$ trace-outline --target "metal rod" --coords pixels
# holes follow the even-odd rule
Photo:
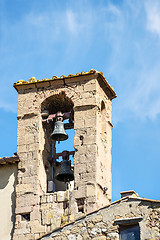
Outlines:
[[[71,197],[71,193],[69,189],[69,186],[70,182],[68,182],[68,187],[69,193],[69,197],[68,210],[68,224],[70,220],[70,203]]]
[[[51,168],[51,179],[53,182],[53,166],[54,156],[53,147],[53,143],[52,146],[52,155]]]

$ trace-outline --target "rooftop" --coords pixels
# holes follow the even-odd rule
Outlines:
[[[114,90],[107,81],[105,77],[104,78],[103,73],[93,69],[89,70],[91,71],[85,72],[83,71],[79,73],[74,74],[70,74],[67,76],[63,75],[59,76],[61,77],[53,76],[51,79],[47,78],[40,80],[36,79],[35,77],[31,77],[28,81],[23,80],[19,80],[18,82],[13,85],[16,90],[18,91],[18,86],[27,85],[31,85],[35,84],[38,85],[40,83],[53,81],[69,79],[76,77],[84,76],[93,74],[97,74],[102,80],[110,91],[112,95],[112,99],[117,97],[117,96]]]
[[[13,163],[19,162],[19,157],[17,155],[13,155],[15,156],[7,157],[0,158],[0,165],[11,164],[15,164]]]

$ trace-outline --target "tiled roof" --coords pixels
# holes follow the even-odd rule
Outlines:
[[[19,157],[14,155],[15,156],[7,157],[0,158],[0,165],[11,164],[18,162],[19,162]]]
[[[89,75],[94,74],[98,74],[104,82],[108,88],[111,92],[112,94],[112,98],[115,98],[116,96],[116,94],[114,90],[107,81],[103,75],[103,73],[93,69],[91,69],[91,70],[87,72],[83,72],[83,71],[79,73],[74,74],[76,75],[70,74],[68,76],[62,75],[60,77],[54,76],[53,75],[52,79],[47,78],[40,80],[36,79],[35,77],[31,77],[28,81],[22,80],[20,80],[12,86],[16,87],[14,88],[17,90],[16,86],[17,88],[20,85],[36,84],[44,82],[53,81],[59,80],[72,78],[75,77]]]

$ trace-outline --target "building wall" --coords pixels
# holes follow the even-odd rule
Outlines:
[[[123,220],[127,220],[128,224],[122,224],[126,226],[131,226],[136,218],[140,228],[140,240],[156,240],[160,239],[160,224],[159,220],[160,214],[160,202],[158,203],[143,200],[135,199],[134,198],[130,199],[124,198],[126,199],[114,203],[100,210],[90,214],[84,218],[80,219],[69,225],[63,227],[39,239],[48,240],[53,240],[51,239],[60,240],[66,240],[70,239],[75,240],[89,239],[98,240],[119,240],[119,229],[120,225],[119,222],[123,223]]]
[[[0,224],[0,239],[6,240],[10,240],[12,236],[15,219],[15,189],[17,173],[17,164],[13,164],[11,165],[5,164],[7,165],[0,166]]]

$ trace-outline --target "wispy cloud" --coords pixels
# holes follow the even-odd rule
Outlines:
[[[160,94],[159,96],[160,87],[159,83],[160,69],[159,40],[154,38],[152,30],[149,35],[148,32],[148,17],[148,12],[146,16],[146,6],[144,2],[138,3],[136,0],[136,12],[134,11],[134,7],[130,4],[125,4],[123,6],[117,6],[118,10],[116,16],[117,21],[112,21],[112,29],[109,29],[109,25],[106,24],[106,28],[110,30],[108,31],[109,38],[113,41],[108,41],[112,49],[109,63],[106,70],[106,76],[109,73],[111,79],[116,87],[118,98],[114,103],[113,114],[113,119],[114,123],[131,118],[137,118],[143,120],[147,118],[154,119],[160,114],[160,109],[159,105],[160,101]],[[153,9],[152,15],[153,15],[157,5],[154,7],[152,3]],[[157,34],[159,25],[157,20]],[[117,33],[112,30],[114,29],[118,29]],[[153,28],[155,29],[156,23]],[[156,19],[159,19],[156,15]]]
[[[149,0],[145,2],[146,11],[147,15],[147,29],[153,33],[157,34],[160,38],[160,1],[157,0],[153,1]]]
[[[78,31],[80,27],[76,19],[76,15],[72,10],[68,10],[66,13],[67,21],[67,25],[69,30],[71,34],[76,34]]]
[[[4,85],[8,86],[22,78],[38,74],[48,78],[48,72],[64,74],[64,69],[69,73],[96,68],[103,71],[106,77],[116,89],[118,97],[114,104],[114,122],[121,121],[131,116],[139,118],[149,118],[154,119],[160,112],[159,104],[160,100],[159,91],[160,62],[159,51],[159,41],[153,37],[154,33],[160,36],[160,5],[158,1],[141,1],[135,0],[133,5],[132,1],[124,1],[116,5],[111,0],[100,4],[95,5],[88,1],[84,1],[86,4],[80,4],[81,1],[62,8],[57,9],[52,7],[39,10],[31,9],[27,11],[14,21],[10,21],[2,14],[3,26],[1,29],[1,42],[0,46],[1,54],[0,64],[1,76]],[[13,108],[10,100],[4,97],[4,90],[0,89],[0,106],[8,110]],[[13,91],[11,86],[10,90],[6,88],[6,91]]]

